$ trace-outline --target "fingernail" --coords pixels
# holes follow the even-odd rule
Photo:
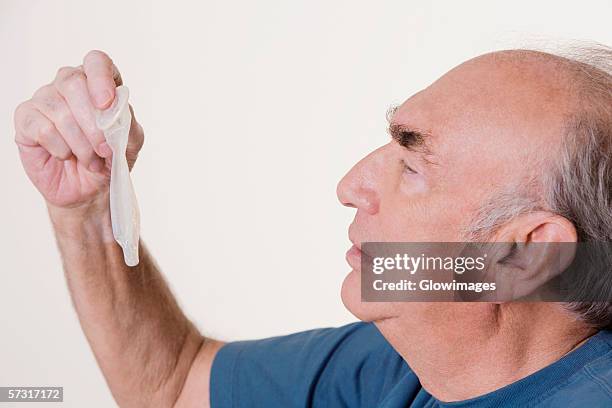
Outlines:
[[[93,98],[94,96],[94,101],[97,107],[100,108],[106,107],[106,105],[110,102],[112,97],[110,92],[106,90],[102,90],[95,93],[94,92]]]
[[[89,169],[90,171],[98,173],[99,172],[104,168],[104,163],[103,161],[99,159],[96,159],[90,164]]]
[[[99,154],[103,157],[106,158],[111,156],[112,155],[112,151],[109,146],[106,142],[101,142],[97,149]]]

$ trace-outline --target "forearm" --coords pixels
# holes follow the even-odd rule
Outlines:
[[[141,244],[139,265],[131,268],[125,265],[121,248],[113,240],[107,201],[103,197],[99,202],[85,207],[66,209],[49,206],[49,211],[56,235],[70,292],[82,327],[115,398],[121,406],[172,406],[178,397],[192,364],[205,340],[182,313],[147,250]]]

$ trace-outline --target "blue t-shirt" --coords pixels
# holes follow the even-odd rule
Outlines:
[[[401,357],[384,338],[373,324],[355,323],[343,327],[319,329],[268,339],[230,343],[221,348],[213,363],[210,383],[212,408],[233,407],[263,407],[268,408],[317,407],[419,408],[442,407],[586,407],[591,408],[612,407],[612,331],[601,331],[578,348],[554,363],[525,378],[488,394],[465,401],[446,403],[437,400],[422,388],[416,376]]]

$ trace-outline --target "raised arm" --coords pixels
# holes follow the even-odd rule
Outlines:
[[[61,68],[53,82],[40,88],[31,99],[19,105],[15,113],[16,141],[25,172],[45,199],[62,257],[64,270],[74,305],[82,327],[116,401],[122,407],[209,406],[209,377],[213,359],[222,343],[203,337],[181,311],[148,251],[141,244],[139,265],[131,268],[125,265],[121,248],[114,241],[110,221],[109,198],[110,165],[112,154],[101,131],[95,126],[94,108],[103,109],[113,102],[115,87],[121,83],[121,77],[111,59],[101,51],[91,51],[85,58],[82,66]],[[132,168],[144,139],[142,127],[133,118],[126,157]]]

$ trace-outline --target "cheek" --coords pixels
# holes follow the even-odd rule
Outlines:
[[[460,240],[462,227],[465,223],[466,213],[454,203],[452,197],[440,193],[428,194],[401,195],[400,199],[389,201],[381,208],[380,217],[380,223],[381,235],[385,241],[406,242],[430,242],[435,241],[440,242]]]
[[[410,175],[402,174],[400,181],[399,187],[400,194],[402,194],[412,198],[417,199],[420,197],[426,197],[430,190],[426,182],[424,177],[418,174]]]

